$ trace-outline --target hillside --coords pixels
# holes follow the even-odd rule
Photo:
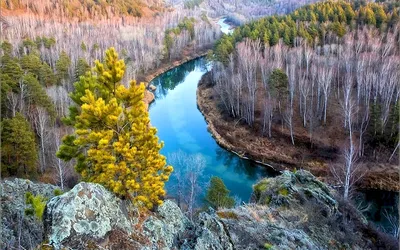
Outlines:
[[[214,51],[217,64],[210,75],[212,79],[207,84],[213,88],[199,91],[199,105],[211,125],[230,149],[244,156],[275,166],[279,169],[290,168],[305,168],[339,186],[344,185],[345,176],[349,175],[351,186],[363,176],[362,187],[398,191],[398,169],[396,159],[398,146],[399,64],[398,36],[399,32],[399,6],[389,3],[366,3],[356,2],[352,4],[342,1],[327,1],[306,6],[288,15],[267,17],[247,24],[239,28],[230,36],[223,36],[216,44]]]

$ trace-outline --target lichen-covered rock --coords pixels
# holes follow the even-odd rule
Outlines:
[[[53,198],[47,203],[44,215],[44,225],[48,243],[58,249],[64,247],[74,249],[86,249],[89,244],[96,245],[100,245],[107,241],[109,235],[117,231],[122,233],[128,235],[133,231],[129,220],[123,210],[122,204],[120,200],[100,185],[91,183],[79,183],[70,191],[62,195]]]
[[[232,209],[223,209],[216,212],[217,221],[223,224],[227,235],[235,249],[347,249],[351,246],[361,249],[369,244],[362,236],[362,231],[350,223],[346,223],[345,218],[339,210],[338,202],[334,199],[334,192],[325,184],[317,180],[313,175],[306,171],[297,171],[296,173],[285,171],[279,176],[272,178],[265,178],[253,186],[254,191],[252,198],[254,203]]]
[[[218,220],[223,224],[226,231],[229,236],[231,242],[235,249],[262,249],[266,246],[275,246],[275,249],[319,249],[318,245],[304,231],[293,226],[288,222],[279,217],[274,210],[266,207],[267,206],[252,205],[244,206],[233,209],[221,210],[216,213]]]
[[[42,242],[43,236],[43,225],[42,221],[34,216],[25,215],[25,210],[27,207],[25,203],[25,193],[30,192],[34,195],[41,195],[47,198],[50,198],[54,196],[54,191],[57,187],[49,184],[37,183],[24,179],[14,178],[16,179],[9,179],[1,180],[0,198],[1,200],[1,214],[0,249],[18,249],[19,245],[26,249],[33,249]]]
[[[167,200],[157,209],[155,216],[151,216],[144,222],[143,226],[144,230],[144,234],[147,236],[151,243],[150,246],[145,247],[145,249],[170,249],[177,245],[179,235],[183,233],[187,228],[191,226],[191,223],[174,202]]]
[[[191,249],[199,250],[206,249],[223,250],[227,250],[234,249],[230,237],[230,233],[226,229],[224,223],[216,217],[214,213],[207,213],[203,212],[199,216],[196,233],[196,239],[195,243]]]
[[[375,249],[373,243],[364,235],[367,230],[358,213],[347,210],[335,200],[334,191],[306,171],[290,172],[286,171],[281,176],[263,179],[254,186],[253,203],[230,209],[220,209],[216,211],[210,208],[208,212],[201,212],[194,221],[190,221],[173,201],[167,200],[153,212],[141,210],[122,201],[98,184],[81,183],[65,194],[52,198],[47,204],[44,216],[46,243],[51,245],[56,249],[135,249],[151,250],[166,249],[196,250],[211,249],[215,250],[252,249]],[[2,199],[5,193],[11,194],[12,188],[21,189],[20,194],[26,191],[25,183],[7,184],[6,192],[2,188]],[[51,195],[53,189],[37,189],[31,183],[29,190],[35,193]],[[14,240],[16,234],[6,228],[2,233],[8,240],[13,234]],[[32,235],[33,230],[25,231],[26,235]]]
[[[289,171],[284,171],[281,175],[274,178],[265,178],[253,186],[254,192],[252,198],[254,203],[266,205],[271,207],[290,206],[297,205],[307,200],[313,199],[319,202],[320,204],[326,206],[333,214],[337,209],[338,205],[334,197],[334,191],[330,189],[327,185],[316,179],[310,172],[301,170],[294,173]]]

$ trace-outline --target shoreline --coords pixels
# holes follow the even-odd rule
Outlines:
[[[210,103],[207,103],[206,99],[208,93],[204,93],[211,89],[203,86],[203,84],[204,76],[199,83],[196,93],[196,100],[198,109],[203,116],[207,124],[207,129],[211,135],[217,143],[219,145],[224,149],[234,154],[243,159],[252,161],[256,163],[269,168],[276,172],[281,172],[284,170],[288,170],[291,168],[280,166],[274,163],[267,163],[262,161],[258,159],[253,158],[246,152],[240,152],[240,150],[237,150],[235,146],[224,138],[218,130],[215,125],[212,116],[213,115],[206,111],[211,108],[209,107]]]
[[[304,169],[309,171],[323,181],[332,186],[339,186],[332,177],[328,166],[328,162],[324,162],[319,159],[308,159],[308,161],[299,161],[290,157],[284,150],[288,150],[284,146],[271,144],[273,149],[266,149],[270,154],[266,155],[256,151],[263,143],[260,141],[269,139],[256,138],[247,130],[245,135],[253,136],[252,139],[246,138],[243,133],[238,136],[237,131],[243,132],[246,128],[230,129],[237,124],[232,121],[227,121],[218,109],[212,92],[212,88],[209,85],[208,73],[202,77],[199,83],[196,94],[196,100],[198,108],[206,121],[208,130],[219,145],[223,148],[235,154],[241,158],[253,161],[259,164],[273,169],[278,172],[285,170]],[[393,165],[381,163],[371,163],[370,166],[365,166],[367,172],[364,177],[357,186],[361,188],[398,192],[399,188],[399,170]],[[247,148],[243,148],[240,144],[245,145],[251,145],[255,139],[256,145],[252,148],[253,152]],[[375,168],[369,168],[371,165]],[[268,148],[267,144],[264,148]]]

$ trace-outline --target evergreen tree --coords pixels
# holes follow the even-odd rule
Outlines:
[[[376,26],[379,28],[385,23],[387,22],[388,18],[382,6],[377,5],[374,9],[375,16],[376,22]]]
[[[39,80],[42,85],[48,87],[53,85],[57,83],[57,79],[53,71],[49,65],[45,62],[42,62],[44,63],[40,66],[39,73]]]
[[[79,81],[79,78],[80,76],[84,76],[86,72],[90,70],[90,67],[86,60],[83,58],[79,58],[79,59],[76,66],[75,71],[75,81]]]
[[[365,7],[365,20],[364,20],[366,24],[376,26],[377,23],[376,22],[375,14],[371,8],[367,7]]]
[[[230,191],[227,188],[223,182],[222,178],[216,177],[215,176],[210,179],[210,185],[207,191],[206,197],[206,201],[215,208],[223,207],[228,208],[230,208],[234,206],[235,202],[233,198],[229,196]]]
[[[276,69],[272,71],[269,81],[269,85],[272,93],[280,100],[284,99],[287,96],[288,92],[288,86],[289,82],[288,81],[288,77],[285,72],[284,72],[280,69]]]
[[[37,164],[38,156],[35,139],[35,135],[32,130],[29,124],[21,114],[17,112],[16,116],[10,119],[4,119],[1,125],[1,152],[2,174],[6,176],[33,177],[37,172]]]
[[[389,26],[389,27],[393,28],[400,20],[398,12],[398,10],[394,10],[392,14],[388,24]]]
[[[168,180],[172,167],[166,165],[166,159],[159,152],[162,147],[156,135],[156,129],[150,125],[149,115],[143,100],[145,88],[144,84],[137,85],[135,81],[130,82],[130,88],[125,88],[121,83],[125,69],[124,60],[119,60],[115,48],[106,51],[106,56],[104,64],[97,61],[92,73],[88,73],[75,84],[76,88],[71,97],[76,104],[66,122],[75,126],[75,133],[64,138],[63,143],[57,155],[64,160],[77,159],[76,169],[86,181],[100,183],[122,198],[130,198],[135,204],[144,205],[148,208],[162,204],[162,199],[165,195],[164,182]]]
[[[23,76],[23,83],[25,84],[27,88],[27,92],[26,101],[27,103],[45,108],[49,114],[53,119],[55,116],[55,110],[54,105],[50,98],[47,94],[45,90],[40,84],[36,77],[33,74],[29,73]]]
[[[87,51],[87,46],[86,45],[82,40],[81,47],[82,51],[85,52]]]
[[[42,63],[38,54],[34,53],[31,53],[31,54],[23,56],[20,61],[21,62],[21,66],[24,71],[27,72],[34,74],[35,76],[39,76],[40,74],[40,70]]]
[[[56,63],[57,79],[60,85],[62,80],[67,80],[69,76],[68,70],[71,64],[71,61],[68,55],[63,51],[62,51],[59,58]]]

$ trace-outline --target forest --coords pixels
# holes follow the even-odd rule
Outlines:
[[[106,49],[113,46],[120,52],[127,65],[123,83],[128,87],[130,79],[142,79],[153,70],[195,53],[205,53],[220,36],[219,28],[198,10],[192,10],[179,6],[173,11],[168,11],[165,5],[161,8],[154,8],[160,4],[156,1],[144,4],[137,1],[119,1],[115,3],[103,1],[66,2],[40,1],[6,1],[1,3],[5,9],[1,20],[3,31],[1,49],[1,82],[2,156],[2,176],[16,176],[36,179],[57,184],[61,187],[72,186],[77,182],[78,176],[71,163],[64,162],[55,155],[65,135],[72,132],[62,122],[62,118],[69,114],[69,107],[72,103],[69,93],[74,90],[74,83],[92,67],[95,59],[102,60]],[[152,9],[153,15],[141,17],[126,10],[136,5],[141,6],[140,10]],[[83,11],[76,11],[77,5]],[[15,15],[18,11],[23,13]],[[15,151],[22,153],[17,155]]]
[[[376,3],[333,1],[327,1],[303,7],[288,15],[266,17],[237,28],[231,36],[224,35],[215,45],[214,58],[218,63],[212,72],[213,88],[220,103],[220,109],[239,123],[245,124],[253,131],[252,136],[260,138],[270,138],[289,137],[290,144],[299,146],[306,145],[310,148],[325,146],[336,148],[342,156],[328,155],[317,157],[328,163],[337,183],[345,186],[346,197],[349,188],[370,168],[360,163],[381,162],[394,165],[399,145],[399,99],[400,95],[399,76],[400,61],[399,48],[399,3]]]
[[[2,31],[1,52],[1,106],[3,126],[8,129],[2,130],[2,147],[5,153],[2,157],[2,163],[8,168],[2,168],[3,176],[23,176],[57,184],[63,187],[66,182],[70,186],[77,180],[78,176],[71,165],[58,159],[55,155],[63,137],[71,131],[63,125],[61,120],[69,114],[68,107],[73,103],[69,95],[74,89],[74,83],[93,66],[95,59],[102,60],[107,48],[114,47],[125,61],[127,69],[122,83],[128,87],[130,79],[143,80],[155,70],[192,55],[206,53],[221,36],[220,28],[213,19],[221,15],[211,1],[169,1],[164,4],[158,1],[139,1],[135,0],[113,1],[50,1],[8,0],[2,2],[1,27]],[[13,153],[25,139],[31,141],[24,157],[20,156],[16,164]],[[14,135],[18,135],[15,124],[22,124],[26,131],[24,138],[19,145]],[[261,7],[271,13],[287,11],[271,3]],[[308,2],[295,3],[287,1],[294,7]],[[245,19],[251,18],[247,14]]]

